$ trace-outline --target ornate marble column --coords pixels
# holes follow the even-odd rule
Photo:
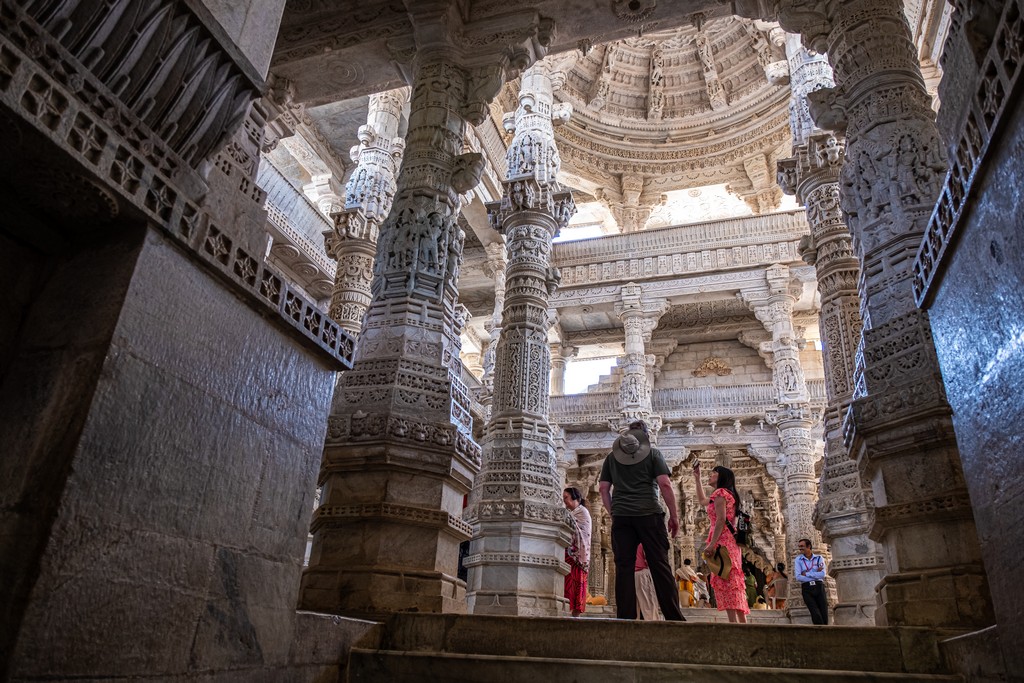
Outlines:
[[[817,480],[815,468],[819,455],[815,449],[812,435],[815,419],[811,414],[808,394],[792,319],[793,307],[799,292],[799,286],[794,286],[788,266],[776,265],[768,268],[766,273],[767,291],[751,292],[746,290],[740,295],[754,311],[755,315],[772,335],[771,340],[773,380],[776,386],[779,407],[772,419],[777,427],[782,449],[775,465],[781,472],[784,503],[783,512],[786,529],[786,562],[797,555],[797,543],[802,538],[809,538],[818,553],[829,555],[812,520],[817,501]],[[787,602],[787,610],[801,620],[810,616],[802,601]],[[797,597],[799,593],[794,580],[789,598]]]
[[[371,301],[371,286],[378,233],[391,208],[396,189],[395,179],[406,141],[397,137],[403,108],[409,99],[408,88],[403,88],[370,96],[367,123],[358,129],[359,144],[352,149],[351,156],[357,165],[346,186],[344,207],[327,207],[335,228],[324,233],[326,251],[338,264],[329,315],[353,335],[359,333],[364,315]]]
[[[484,325],[491,336],[484,351],[483,364],[484,370],[482,381],[487,390],[493,389],[495,362],[495,353],[500,337],[506,290],[506,278],[507,256],[505,244],[501,242],[493,242],[485,247],[486,259],[483,267],[485,273],[494,280],[495,290],[495,300],[491,320]]]
[[[518,107],[513,117],[506,116],[506,127],[516,132],[507,154],[508,174],[501,202],[488,206],[493,222],[505,234],[508,253],[506,296],[496,351],[492,411],[483,444],[483,466],[474,486],[466,519],[474,528],[469,554],[463,562],[468,569],[467,600],[471,613],[530,616],[557,615],[566,610],[563,579],[569,568],[562,560],[570,535],[548,415],[550,362],[548,342],[548,299],[558,284],[557,270],[550,264],[552,239],[576,210],[571,195],[555,179],[560,166],[551,119],[563,115],[553,110],[553,78],[543,61],[523,74]]]
[[[592,596],[605,595],[605,565],[602,553],[602,535],[600,531],[602,517],[604,513],[604,507],[599,494],[589,490],[586,494],[592,522],[591,562],[588,574],[588,591]]]
[[[634,420],[644,419],[648,424],[653,439],[661,428],[661,417],[653,415],[652,400],[652,371],[656,360],[654,355],[647,353],[646,346],[650,341],[660,318],[668,309],[668,302],[662,299],[644,299],[642,286],[634,283],[629,283],[621,287],[621,302],[616,304],[616,311],[623,323],[625,336],[624,355],[619,364],[624,370],[619,392],[623,426]]]
[[[838,625],[873,625],[876,602],[875,587],[884,574],[884,560],[879,545],[868,537],[874,503],[870,489],[864,482],[843,441],[842,419],[853,397],[854,358],[861,331],[858,291],[859,267],[839,204],[839,174],[843,159],[843,144],[836,136],[814,129],[806,103],[806,93],[833,86],[830,68],[824,55],[808,53],[791,34],[788,39],[792,81],[791,124],[794,140],[794,157],[779,162],[780,185],[806,207],[811,233],[801,243],[803,258],[816,268],[821,303],[820,322],[828,404],[825,414],[825,461],[820,482],[815,522],[833,554],[828,573],[835,579],[838,601],[833,612]]]
[[[380,229],[372,288],[373,300],[366,314],[352,370],[341,374],[334,398],[320,474],[323,496],[312,522],[313,549],[301,586],[300,608],[315,611],[377,613],[400,610],[432,612],[465,610],[464,583],[456,578],[459,543],[470,538],[471,526],[461,519],[463,499],[480,467],[480,448],[472,441],[468,394],[461,378],[457,283],[464,237],[456,222],[461,195],[476,185],[484,167],[480,154],[462,153],[467,123],[479,123],[504,80],[542,55],[552,26],[532,11],[506,15],[500,41],[494,42],[492,25],[464,24],[456,7],[448,2],[414,3],[414,37],[389,43],[399,62],[411,64],[412,97],[406,150],[392,211]]]
[[[786,3],[779,18],[787,29],[801,32],[806,46],[829,55],[837,87],[810,95],[811,112],[820,128],[847,130],[846,160],[840,175],[840,198],[861,267],[862,354],[857,357],[857,383],[844,427],[846,442],[874,493],[875,513],[871,536],[884,547],[886,570],[875,620],[879,624],[972,627],[990,625],[994,619],[973,516],[927,315],[914,306],[912,264],[948,167],[901,0],[831,0],[814,3]]]
[[[567,366],[570,359],[576,356],[579,350],[578,347],[562,343],[551,345],[551,363],[550,396],[565,395],[565,375]]]

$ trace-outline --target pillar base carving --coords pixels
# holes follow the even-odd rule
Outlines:
[[[376,614],[396,611],[465,612],[465,584],[452,575],[458,563],[459,544],[470,537],[471,527],[461,519],[461,502],[479,468],[479,447],[452,424],[420,422],[391,415],[357,413],[352,416],[330,417],[320,479],[323,490],[320,507],[315,511],[311,529],[314,535],[310,566],[303,575],[299,605],[301,609],[334,613]]]
[[[557,485],[554,451],[549,437],[545,433],[529,434],[530,425],[519,420],[494,423],[483,447],[487,464],[478,478],[466,517],[474,532],[469,554],[464,563],[469,570],[467,592],[470,613],[518,616],[558,616],[568,611],[568,603],[564,596],[564,578],[570,567],[563,561],[565,549],[571,541],[568,513],[561,499],[561,487]]]
[[[951,418],[926,313],[914,311],[864,333],[864,376],[868,395],[852,401],[844,427],[845,441],[865,480],[871,482],[875,508],[869,536],[883,547],[887,574],[881,581],[876,624],[942,627],[984,627],[995,622],[984,572],[970,498],[967,493]]]
[[[978,564],[965,564],[928,571],[915,571],[903,573],[887,574],[879,585],[880,607],[876,613],[876,626],[894,626],[915,625],[922,626],[970,628],[992,625],[995,621],[992,610],[987,578],[982,565]]]

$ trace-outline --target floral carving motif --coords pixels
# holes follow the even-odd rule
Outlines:
[[[697,377],[706,377],[711,374],[719,376],[727,376],[732,374],[732,370],[723,359],[716,357],[708,357],[695,369],[691,373]]]

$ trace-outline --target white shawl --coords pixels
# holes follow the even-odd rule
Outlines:
[[[592,519],[590,513],[584,505],[580,504],[574,509],[569,511],[575,522],[575,528],[573,538],[573,544],[578,548],[578,555],[584,565],[584,569],[589,569],[592,534]]]

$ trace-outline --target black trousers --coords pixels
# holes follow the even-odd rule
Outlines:
[[[635,517],[613,516],[612,521],[611,538],[616,570],[615,588],[616,592],[617,618],[633,620],[637,618],[637,606],[634,576],[635,559],[638,545],[642,545],[650,568],[659,606],[665,619],[669,621],[684,621],[679,605],[677,589],[668,560],[669,543],[663,513]]]
[[[828,625],[828,606],[824,583],[825,582],[819,581],[812,585],[805,583],[801,584],[802,597],[806,605],[810,612],[813,624],[820,625]]]

